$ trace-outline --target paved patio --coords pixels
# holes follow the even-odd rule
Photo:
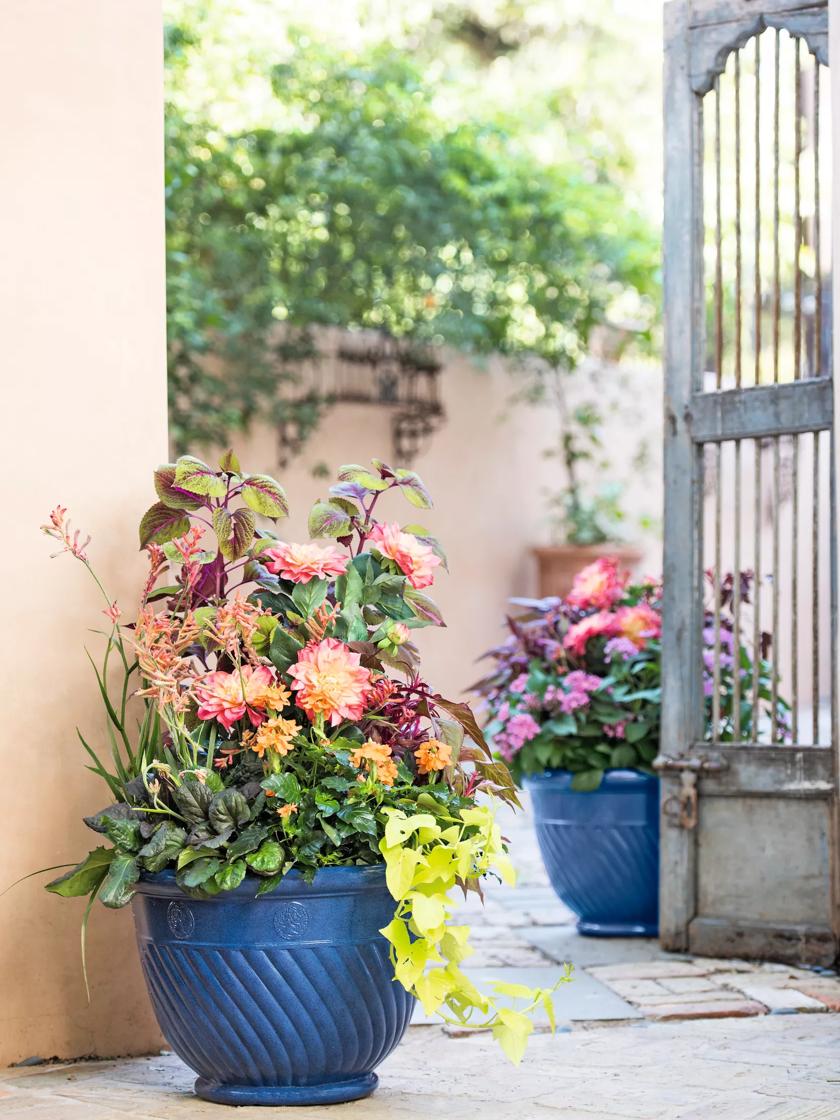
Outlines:
[[[840,983],[834,973],[739,961],[702,960],[662,953],[655,941],[590,939],[577,936],[572,915],[557,901],[547,883],[528,819],[504,821],[521,878],[515,891],[490,885],[484,909],[472,898],[460,910],[473,925],[477,952],[469,963],[479,984],[490,978],[545,984],[556,980],[562,960],[575,964],[575,982],[562,986],[554,1000],[560,1027],[554,1037],[539,1023],[521,1067],[514,1071],[486,1035],[449,1030],[417,1016],[402,1046],[380,1067],[380,1088],[370,1100],[331,1108],[284,1109],[283,1116],[307,1118],[342,1116],[350,1120],[425,1120],[440,1116],[501,1120],[552,1117],[621,1120],[840,1120],[840,1014]],[[174,1055],[166,1053],[148,1058],[65,1064],[33,1064],[0,1072],[0,1119],[43,1120],[190,1120],[221,1115],[220,1107],[196,1100],[191,1091],[193,1075]],[[243,1108],[236,1117],[264,1117],[269,1109]]]

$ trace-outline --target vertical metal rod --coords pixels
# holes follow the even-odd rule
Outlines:
[[[720,735],[721,710],[720,706],[721,684],[721,565],[722,544],[721,540],[722,516],[722,442],[716,442],[715,492],[714,497],[715,519],[715,537],[713,581],[714,589],[714,636],[713,669],[712,722],[711,742],[718,742]]]
[[[771,691],[771,742],[777,742],[779,734],[778,715],[779,673],[779,552],[780,528],[779,524],[780,510],[780,437],[775,435],[773,445],[773,521],[772,544],[772,590],[771,603],[772,635],[771,658],[772,668]]]
[[[773,205],[774,209],[773,230],[774,262],[773,266],[774,284],[773,319],[773,378],[775,384],[779,382],[780,325],[781,311],[780,269],[780,213],[779,194],[780,170],[780,32],[777,27],[775,35],[774,74],[774,146]]]
[[[794,218],[795,240],[794,265],[794,380],[799,380],[801,376],[802,324],[802,289],[801,254],[802,232],[800,169],[802,150],[802,127],[801,39],[797,37],[794,41],[794,61],[795,99],[794,118],[795,132],[794,141]],[[799,564],[799,473],[800,439],[799,434],[792,434],[791,487],[792,500],[791,569],[791,724],[793,743],[799,742],[799,636],[798,632]]]
[[[720,77],[716,76],[714,85],[715,101],[715,137],[714,144],[715,158],[716,216],[715,245],[716,249],[715,266],[715,379],[716,389],[720,390],[722,385],[723,339],[723,294],[722,271],[722,217],[721,142]]]
[[[820,432],[816,431],[812,435],[813,448],[812,455],[812,512],[811,573],[813,604],[812,612],[812,657],[811,662],[812,684],[812,744],[817,745],[819,741],[820,664],[820,589],[819,585],[820,521]]]
[[[741,108],[740,85],[740,51],[735,51],[734,56],[734,135],[735,147],[734,151],[735,163],[735,329],[734,333],[735,357],[735,387],[740,389],[742,381],[742,247],[741,224]]]
[[[814,184],[814,237],[816,301],[815,316],[814,376],[820,376],[822,369],[822,294],[821,238],[820,187],[820,62],[814,57],[814,82],[813,97],[814,101],[813,122]]]
[[[741,739],[741,626],[741,491],[741,440],[734,440],[735,465],[734,472],[735,495],[734,505],[734,560],[733,583],[733,637],[732,648],[733,664],[732,668],[733,680],[733,739],[738,743]]]
[[[762,489],[762,448],[760,438],[752,441],[754,455],[753,564],[754,570],[752,656],[751,741],[757,744],[759,737],[760,695],[761,599]],[[755,355],[754,384],[759,385],[761,381],[762,322],[761,244],[761,179],[760,106],[761,98],[760,75],[761,57],[760,50],[761,34],[755,36],[755,168],[754,287],[754,351]]]

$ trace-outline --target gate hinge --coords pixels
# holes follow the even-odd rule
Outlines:
[[[706,756],[686,757],[659,756],[653,763],[654,768],[661,772],[679,774],[681,784],[678,792],[665,799],[662,808],[663,815],[671,826],[691,830],[695,828],[698,822],[698,804],[697,781],[699,775],[719,772],[727,768],[727,763],[719,758],[711,758]]]

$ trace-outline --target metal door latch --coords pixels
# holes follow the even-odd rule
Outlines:
[[[698,776],[707,773],[715,773],[726,769],[726,763],[719,759],[704,757],[689,757],[677,758],[660,756],[653,763],[655,769],[661,772],[680,773],[680,790],[664,800],[662,808],[663,814],[671,826],[692,830],[698,825],[698,793],[697,786]]]

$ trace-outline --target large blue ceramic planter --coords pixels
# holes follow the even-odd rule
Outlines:
[[[599,790],[579,793],[571,789],[572,774],[564,770],[551,770],[525,778],[525,786],[532,798],[538,840],[549,878],[557,895],[579,918],[577,926],[580,933],[597,936],[654,936],[658,933],[659,779],[635,770],[607,770]]]
[[[199,1075],[194,1088],[206,1100],[235,1105],[292,1105],[337,1103],[367,1096],[377,1087],[376,1067],[399,1043],[408,1025],[415,1001],[394,978],[386,941],[378,931],[393,919],[395,905],[386,888],[383,866],[322,868],[310,885],[292,871],[274,892],[255,899],[259,880],[248,877],[238,888],[209,899],[193,899],[177,888],[172,871],[142,877],[133,906],[142,967],[159,1024],[175,1052]]]

